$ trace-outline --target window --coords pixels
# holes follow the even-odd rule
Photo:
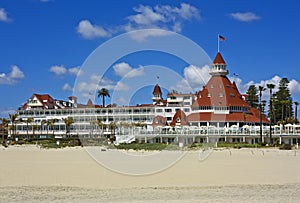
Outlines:
[[[188,108],[184,108],[184,112],[190,112],[190,109]]]
[[[156,109],[157,114],[158,113],[161,113],[162,111],[162,109]]]
[[[172,109],[165,109],[165,112],[172,112]]]
[[[211,94],[209,93],[208,92],[207,97],[211,97]]]
[[[190,99],[190,96],[184,96],[183,98],[184,100],[189,99]]]
[[[219,97],[223,97],[225,95],[223,93],[219,93]]]
[[[211,84],[211,88],[214,88],[214,86],[215,85]]]

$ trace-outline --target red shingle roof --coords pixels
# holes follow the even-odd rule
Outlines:
[[[34,94],[34,96],[35,96],[42,102],[47,102],[45,101],[49,102],[52,102],[53,100],[53,98],[48,94]]]
[[[91,99],[89,99],[87,103],[87,106],[93,106],[93,103]]]
[[[157,83],[154,88],[153,93],[155,95],[162,95],[162,92],[160,87]]]
[[[248,107],[248,104],[244,101],[235,84],[236,83],[231,83],[229,80],[226,76],[212,76],[208,82],[206,86],[204,86],[202,90],[198,93],[196,101],[192,104],[192,108],[193,108],[201,106],[214,106],[227,107],[231,106]]]
[[[186,125],[188,124],[186,115],[183,111],[179,109],[179,111],[178,109],[173,117],[173,119],[171,123],[170,124],[171,126],[182,125]]]
[[[226,64],[226,63],[223,58],[220,52],[218,52],[213,62],[213,64]]]
[[[238,122],[255,123],[259,123],[260,121],[259,116],[259,112],[257,109],[251,108],[251,110],[246,114],[245,114],[242,112],[235,112],[227,114],[216,114],[209,112],[197,113],[189,114],[191,115],[187,116],[187,120],[190,122],[194,121],[201,122],[208,122],[212,121],[217,122]],[[267,116],[263,116],[262,122],[267,123],[270,121],[265,117]],[[258,112],[258,116],[257,114]]]
[[[165,117],[161,116],[156,116],[153,120],[152,125],[155,126],[163,126],[167,125],[167,119]]]

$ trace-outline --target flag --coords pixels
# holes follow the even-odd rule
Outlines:
[[[226,38],[220,35],[219,36],[219,40],[221,41],[225,41],[226,39]]]

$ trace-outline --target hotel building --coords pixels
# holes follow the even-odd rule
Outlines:
[[[152,94],[152,103],[133,106],[113,106],[109,105],[105,107],[94,105],[90,99],[86,105],[82,104],[78,104],[75,96],[71,96],[68,101],[59,100],[53,99],[49,94],[33,94],[17,112],[19,121],[16,125],[15,137],[25,137],[29,135],[42,138],[51,137],[77,136],[82,137],[116,136],[118,142],[129,142],[129,140],[136,140],[140,142],[182,142],[186,143],[199,142],[215,142],[219,141],[255,143],[259,142],[259,126],[261,121],[263,125],[263,135],[266,142],[268,141],[268,134],[269,130],[268,125],[269,121],[264,114],[260,120],[260,111],[255,108],[251,108],[246,102],[244,97],[239,91],[235,83],[230,81],[227,76],[228,74],[227,65],[220,52],[218,52],[212,64],[210,73],[211,77],[205,86],[198,92],[185,94],[174,91],[167,94],[167,98],[164,99],[159,85],[155,84]],[[294,131],[289,137],[284,137],[280,136],[284,130],[282,127],[274,128],[274,139],[280,139],[280,142],[293,143],[300,141]],[[74,121],[68,133],[63,118],[72,117]],[[29,118],[33,118],[33,122],[29,124],[25,121]],[[46,121],[56,120],[53,123]]]

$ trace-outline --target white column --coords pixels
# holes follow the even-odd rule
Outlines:
[[[282,144],[282,138],[283,137],[279,136],[279,144]]]

